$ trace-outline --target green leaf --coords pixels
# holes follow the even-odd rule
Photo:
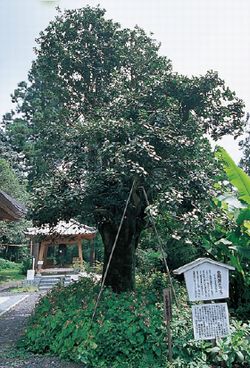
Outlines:
[[[237,356],[240,361],[243,362],[244,360],[244,354],[243,356],[242,352],[238,351],[236,351]]]
[[[221,349],[217,346],[212,348],[207,349],[207,352],[214,353],[218,353],[220,350]]]
[[[250,208],[245,208],[247,209],[241,209],[238,216],[236,220],[237,225],[242,225],[244,222],[249,220],[250,222]]]
[[[246,258],[250,259],[250,248],[249,246],[247,247],[238,246],[237,249],[237,250],[240,254],[242,256]]]
[[[235,267],[237,270],[239,272],[243,274],[244,274],[244,271],[242,267],[238,257],[233,255],[230,256],[231,265]]]
[[[250,204],[250,178],[242,169],[238,167],[230,156],[224,148],[220,147],[219,147],[216,152],[216,156],[224,165],[224,169],[231,184],[237,188],[239,193],[239,199],[240,199],[248,204]]]

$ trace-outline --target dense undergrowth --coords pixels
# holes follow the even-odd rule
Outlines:
[[[6,260],[7,259],[0,258],[0,284],[5,283],[11,281],[15,281],[23,279],[21,264],[17,264],[17,263]]]
[[[92,280],[86,278],[66,288],[55,288],[40,301],[31,320],[25,336],[20,345],[30,351],[37,353],[49,353],[58,355],[63,358],[84,363],[87,367],[96,368],[139,368],[194,367],[198,368],[215,367],[247,367],[250,360],[250,351],[249,342],[250,326],[236,321],[232,321],[232,333],[230,337],[218,341],[216,347],[212,347],[211,342],[197,342],[193,340],[191,321],[191,310],[185,301],[186,297],[182,287],[177,285],[177,293],[180,304],[178,308],[174,307],[172,327],[173,337],[173,364],[168,363],[167,359],[166,328],[163,317],[162,289],[167,286],[166,280],[159,274],[154,274],[150,276],[142,277],[138,280],[136,292],[130,293],[115,294],[107,288],[104,292],[94,322],[90,322],[99,288]]]
[[[19,265],[17,263],[13,262],[10,261],[6,259],[0,258],[0,270],[7,269],[15,269],[19,268]]]

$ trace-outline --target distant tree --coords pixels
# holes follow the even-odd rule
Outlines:
[[[105,251],[104,270],[108,260],[129,191],[133,185],[132,195],[106,280],[106,285],[111,285],[116,292],[134,289],[135,252],[141,232],[146,226],[146,202],[143,192],[144,188],[152,206],[156,203],[184,221],[190,217],[201,216],[203,211],[210,211],[210,199],[213,192],[213,180],[216,170],[209,143],[204,134],[210,134],[215,140],[226,134],[238,135],[242,132],[243,103],[225,85],[215,72],[209,72],[204,76],[190,78],[173,73],[170,61],[158,54],[159,45],[141,29],[121,29],[118,24],[104,18],[104,9],[87,7],[82,9],[61,12],[40,36],[36,50],[37,57],[32,66],[28,83],[22,82],[14,93],[13,100],[17,105],[17,118],[14,113],[6,125],[8,138],[18,151],[25,154],[25,163],[29,172],[29,181],[35,193],[33,219],[41,223],[78,216],[86,219],[87,214],[91,215],[97,225],[103,240]],[[21,138],[16,134],[20,126],[24,134]]]
[[[0,190],[2,190],[24,204],[28,202],[28,192],[27,194],[25,183],[21,183],[20,180],[13,170],[8,162],[4,159],[0,157]],[[24,231],[28,224],[27,220],[21,219],[20,221],[14,222],[8,222],[0,221],[0,244],[22,244],[25,240]]]
[[[23,202],[27,202],[28,196],[25,186],[25,183],[21,183],[18,177],[12,168],[8,161],[0,157],[0,189],[4,191],[8,194]]]

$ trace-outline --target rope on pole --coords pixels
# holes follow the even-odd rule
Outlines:
[[[152,224],[157,238],[160,251],[162,254],[163,259],[167,274],[169,278],[171,288],[175,301],[175,302],[178,307],[178,303],[175,291],[173,284],[172,279],[168,265],[166,259],[163,248],[162,241],[161,237],[160,237],[153,218],[152,215],[150,215]],[[149,206],[150,205],[147,194],[144,187],[141,187],[146,201],[147,206]]]
[[[112,248],[107,265],[102,281],[101,286],[101,288],[98,295],[94,309],[92,317],[92,321],[94,320],[99,303],[104,287],[105,282],[110,265],[113,255],[120,233],[125,216],[128,206],[134,187],[135,183],[135,179],[134,179],[126,202],[121,220],[119,226],[114,242]]]

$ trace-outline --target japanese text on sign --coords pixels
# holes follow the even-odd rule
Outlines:
[[[208,265],[204,264],[192,269],[185,273],[185,277],[190,301],[207,300],[215,299],[228,298],[228,270],[212,265]]]
[[[217,303],[215,304],[208,304],[198,305],[192,306],[192,313],[194,333],[194,338],[197,340],[207,340],[225,336],[229,334],[229,321],[227,303]]]

